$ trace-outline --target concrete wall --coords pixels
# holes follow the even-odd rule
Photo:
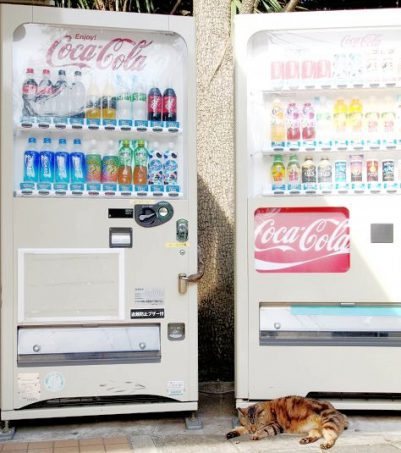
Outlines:
[[[206,270],[203,279],[199,286],[199,376],[201,381],[210,380],[233,380],[234,358],[234,273],[234,217],[235,213],[234,182],[234,151],[233,64],[230,31],[230,0],[194,0],[194,11],[197,33],[197,128],[199,227],[199,243],[205,256]]]

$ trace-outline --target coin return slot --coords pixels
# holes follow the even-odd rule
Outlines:
[[[132,248],[132,228],[110,228],[109,235],[109,244],[110,248]]]

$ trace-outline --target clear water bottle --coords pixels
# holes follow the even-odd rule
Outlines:
[[[24,170],[23,181],[33,183],[37,182],[39,178],[39,153],[37,150],[37,141],[35,137],[29,137],[28,142],[26,149],[24,153]],[[34,184],[22,186],[21,188],[34,188]]]
[[[40,81],[37,92],[36,105],[38,116],[38,123],[40,127],[48,127],[51,122],[52,113],[51,104],[51,99],[53,92],[53,87],[52,83],[50,79],[50,72],[48,69],[44,69],[42,74],[43,74],[42,80]]]
[[[70,101],[69,90],[66,78],[65,70],[58,70],[58,79],[55,84],[53,89],[54,99],[54,123],[56,127],[61,128],[65,128],[67,124],[68,120],[69,113],[70,107]]]
[[[124,130],[129,130],[133,124],[133,120],[131,96],[130,90],[127,83],[127,80],[119,74],[116,79],[117,93],[116,97],[117,123],[120,128]]]
[[[56,191],[66,191],[68,188],[68,184],[70,181],[70,157],[67,151],[67,146],[66,139],[60,137],[57,150],[55,153],[55,183],[54,187]]]
[[[39,190],[43,189],[50,190],[51,188],[51,184],[54,180],[54,152],[52,149],[52,142],[50,138],[46,137],[43,140],[43,144],[40,152],[39,159],[39,182],[38,186]]]
[[[30,127],[36,120],[36,113],[34,107],[38,87],[36,82],[34,78],[34,68],[26,68],[26,77],[23,83],[22,88],[22,98],[23,102],[21,124],[26,127]]]
[[[138,78],[134,83],[132,99],[132,110],[133,118],[135,122],[135,126],[147,126],[148,115],[148,111],[147,98],[146,90],[142,81]]]
[[[84,85],[81,80],[82,72],[78,70],[74,72],[74,81],[71,86],[70,91],[70,123],[73,128],[82,128],[83,124],[84,124],[85,114],[86,90]]]

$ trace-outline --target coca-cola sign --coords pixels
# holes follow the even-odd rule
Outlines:
[[[341,43],[341,47],[359,48],[376,47],[380,47],[382,40],[382,35],[378,34],[371,33],[369,34],[360,35],[358,36],[346,35],[342,38]]]
[[[67,34],[52,43],[48,49],[46,56],[46,61],[49,66],[57,68],[62,67],[75,66],[81,68],[96,68],[102,70],[108,69],[109,70],[140,71],[144,68],[147,57],[144,52],[153,42],[149,40],[136,40],[121,37],[113,38],[106,42],[97,42],[96,35]]]
[[[336,273],[349,271],[350,263],[350,247],[349,212],[346,208],[338,207],[309,207],[307,208],[260,208],[256,210],[254,220],[255,269],[259,272],[292,273],[300,273],[304,272],[315,273]]]

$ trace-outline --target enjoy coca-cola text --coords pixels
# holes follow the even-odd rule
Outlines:
[[[152,41],[142,40],[137,41],[127,38],[115,38],[103,45],[76,43],[74,43],[71,35],[66,35],[52,43],[47,52],[46,58],[47,64],[53,67],[59,67],[76,66],[80,68],[91,67],[95,67],[98,69],[106,69],[132,71],[141,71],[145,66],[147,56],[143,54],[143,51],[152,44]]]

